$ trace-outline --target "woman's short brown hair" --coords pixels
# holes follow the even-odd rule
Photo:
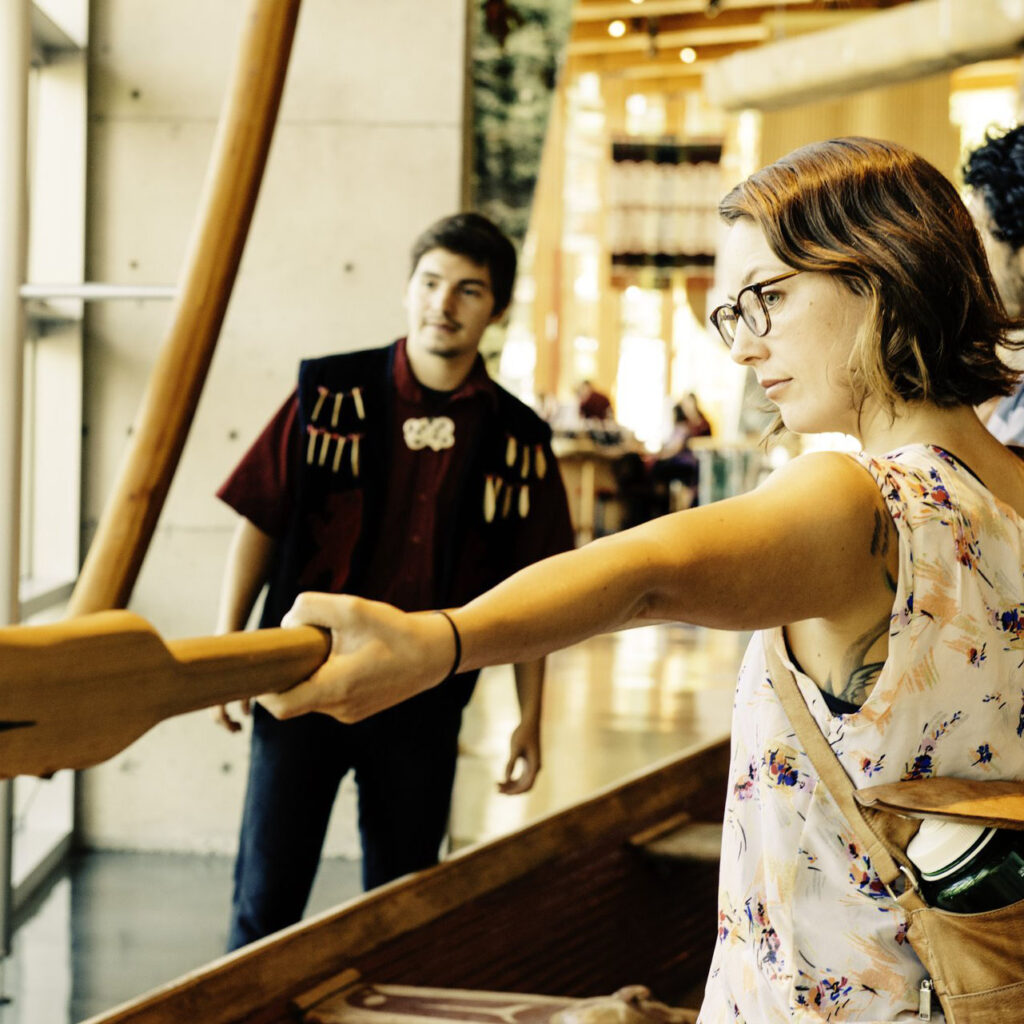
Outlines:
[[[723,198],[718,211],[728,224],[747,216],[761,228],[774,254],[795,269],[833,273],[855,293],[872,299],[874,319],[861,333],[850,359],[851,380],[860,402],[868,394],[882,398],[891,410],[899,400],[927,400],[941,406],[977,403],[1013,391],[1019,374],[1001,361],[997,346],[1023,347],[1024,342],[1010,338],[1010,332],[1024,324],[1009,317],[999,297],[977,229],[953,184],[923,158],[896,143],[850,136],[812,144],[796,150],[751,176]]]

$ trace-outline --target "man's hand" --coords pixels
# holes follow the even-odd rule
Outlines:
[[[498,783],[498,789],[501,793],[509,795],[525,793],[532,788],[541,766],[540,742],[541,714],[545,668],[545,658],[514,663],[514,672],[517,697],[520,709],[520,723],[512,735],[510,743],[510,755],[506,766],[504,780]],[[519,774],[515,776],[516,766],[521,763]]]
[[[233,717],[228,704],[210,707],[211,715],[215,723],[234,733],[240,731],[244,725],[239,718]],[[252,700],[247,698],[238,702],[238,713],[243,716],[251,715]]]
[[[498,791],[507,795],[521,794],[530,790],[533,786],[541,766],[539,724],[532,726],[523,723],[513,732],[510,743],[510,755],[506,766],[504,780],[498,783]],[[515,775],[517,764],[521,764],[519,775]]]
[[[231,541],[223,579],[218,610],[217,633],[223,635],[244,629],[257,597],[268,578],[277,547],[277,541],[245,518],[240,518]],[[242,717],[251,714],[252,700],[244,699],[238,703],[238,711],[233,715],[226,704],[210,708],[214,722],[233,733],[241,731],[243,726]]]

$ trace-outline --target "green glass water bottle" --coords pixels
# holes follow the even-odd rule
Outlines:
[[[919,870],[922,896],[932,906],[955,913],[977,913],[994,910],[1024,899],[1024,831],[994,828],[926,818],[907,848],[907,855]]]

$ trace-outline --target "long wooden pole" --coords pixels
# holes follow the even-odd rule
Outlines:
[[[198,218],[186,259],[173,322],[154,366],[115,489],[105,508],[69,605],[70,616],[126,606],[157,522],[192,421],[233,286],[263,174],[283,87],[301,0],[250,0],[239,51],[220,121]]]

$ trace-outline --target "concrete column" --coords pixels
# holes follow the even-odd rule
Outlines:
[[[21,458],[22,378],[24,324],[20,293],[26,265],[26,207],[27,94],[30,47],[30,0],[7,0],[0,4],[0,390],[0,569],[0,624],[12,623],[18,618]],[[0,957],[8,956],[10,941],[11,865],[11,782],[0,783]]]

